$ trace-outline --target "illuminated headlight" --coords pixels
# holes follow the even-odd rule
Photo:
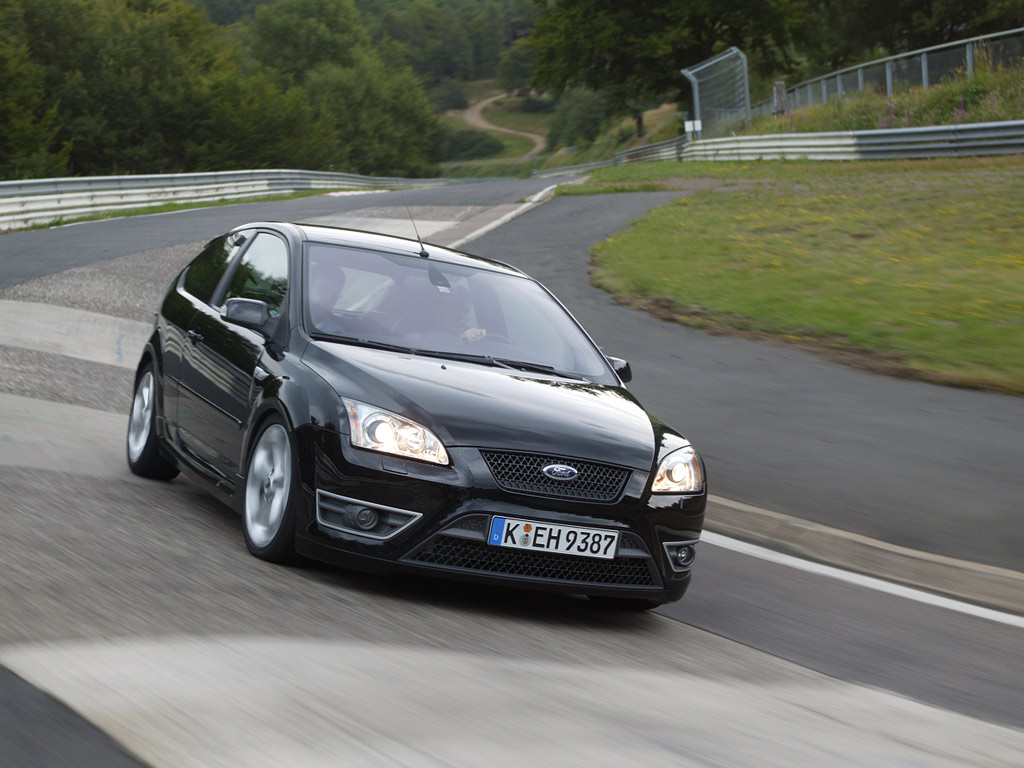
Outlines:
[[[691,446],[686,446],[671,453],[661,461],[652,488],[652,492],[659,493],[698,493],[702,490],[703,481],[699,457]]]
[[[343,403],[350,427],[350,437],[352,444],[362,448],[443,465],[449,464],[449,458],[444,446],[434,434],[420,425],[391,412],[356,401],[345,399]]]

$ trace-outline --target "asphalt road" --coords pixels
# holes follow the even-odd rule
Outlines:
[[[124,469],[120,437],[130,395],[129,369],[0,345],[0,392],[78,407],[40,415],[53,426],[78,425],[53,455],[70,457],[61,470],[35,466],[0,468],[0,662],[74,703],[101,731],[37,689],[0,669],[0,715],[0,735],[10,765],[131,765],[124,743],[144,762],[163,731],[200,740],[202,701],[171,713],[134,701],[138,709],[158,713],[151,722],[131,718],[119,698],[107,710],[91,702],[119,694],[148,669],[202,689],[180,658],[205,671],[206,646],[172,646],[183,638],[214,638],[220,649],[268,659],[256,644],[271,636],[333,681],[338,673],[308,642],[327,642],[333,656],[366,659],[366,647],[444,665],[486,659],[586,670],[611,686],[622,674],[651,686],[651,701],[667,701],[652,680],[671,681],[677,744],[658,742],[682,764],[765,765],[1013,765],[1014,733],[981,728],[980,722],[1023,728],[1024,652],[1020,629],[826,579],[703,544],[692,588],[682,602],[643,616],[600,613],[580,601],[422,580],[386,579],[316,567],[280,569],[247,556],[237,518],[183,479],[167,484],[140,481]],[[1007,506],[1021,480],[999,470],[1019,446],[1022,407],[1015,400],[870,377],[781,348],[703,335],[615,306],[584,279],[588,247],[671,194],[558,198],[474,242],[467,250],[520,265],[555,291],[610,354],[623,354],[635,364],[635,391],[652,410],[685,431],[706,456],[715,493],[962,557],[1019,565]],[[0,298],[39,301],[144,321],[173,271],[188,260],[193,244],[244,220],[323,216],[396,203],[393,194],[365,198],[319,198],[121,220],[0,237]],[[406,193],[411,206],[505,205],[542,188],[543,182],[518,181]],[[966,469],[975,476],[972,504],[927,504],[958,489],[949,473]],[[869,750],[877,744],[931,744],[935,751],[883,759]],[[565,724],[600,706],[596,699],[575,713],[554,711]],[[425,672],[409,668],[404,682],[414,690]],[[172,681],[145,679],[173,700]]]

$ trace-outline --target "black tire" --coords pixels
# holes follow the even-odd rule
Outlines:
[[[156,427],[156,416],[159,385],[151,363],[148,363],[141,371],[137,379],[129,421],[126,443],[126,451],[129,468],[134,474],[151,479],[164,480],[171,480],[179,474],[178,467],[162,453]]]
[[[662,601],[651,598],[628,598],[599,595],[591,595],[587,597],[595,607],[602,611],[626,613],[631,612],[643,612],[654,609],[662,605]]]
[[[282,564],[294,562],[296,558],[294,546],[295,526],[300,495],[297,456],[293,439],[283,419],[275,414],[268,417],[261,425],[248,453],[245,484],[242,490],[243,533],[248,550],[254,556],[267,561]]]

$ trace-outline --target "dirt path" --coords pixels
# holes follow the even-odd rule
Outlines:
[[[479,128],[512,134],[524,137],[534,142],[534,148],[522,156],[523,160],[530,159],[538,155],[544,148],[546,144],[546,138],[539,134],[511,129],[490,123],[483,116],[482,112],[490,104],[507,95],[503,93],[477,102],[464,111],[462,116],[465,121],[472,126]]]

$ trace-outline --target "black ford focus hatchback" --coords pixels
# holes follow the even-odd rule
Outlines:
[[[680,598],[688,585],[708,493],[701,457],[678,432],[649,415],[623,385],[631,376],[627,362],[605,356],[558,301],[538,283],[511,266],[403,238],[326,227],[264,222],[245,225],[213,240],[177,277],[166,294],[138,368],[127,440],[129,468],[141,476],[168,480],[184,469],[242,514],[246,546],[257,557],[280,563],[302,556],[374,572],[412,572],[578,594],[624,606],[649,607]]]

